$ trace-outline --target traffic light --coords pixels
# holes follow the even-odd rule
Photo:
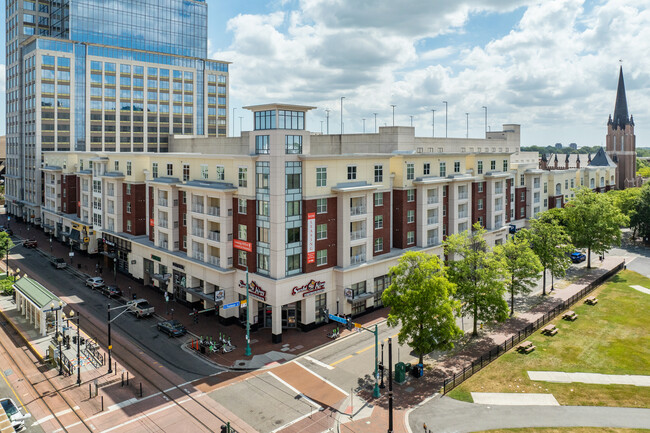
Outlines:
[[[329,323],[329,313],[327,308],[323,308],[322,311],[323,316],[325,323]]]
[[[348,317],[346,322],[346,326],[347,330],[351,331],[353,328],[353,323],[351,319],[351,317]]]

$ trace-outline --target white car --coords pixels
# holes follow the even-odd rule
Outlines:
[[[3,409],[10,421],[15,431],[22,431],[25,427],[24,420],[30,418],[32,414],[23,415],[19,407],[16,406],[14,402],[11,398],[7,398],[0,400],[0,403]]]
[[[103,287],[105,284],[103,278],[99,277],[91,277],[86,280],[85,285],[93,289],[97,289]]]

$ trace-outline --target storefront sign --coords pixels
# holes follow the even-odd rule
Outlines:
[[[347,299],[352,300],[354,297],[353,292],[351,288],[345,288],[344,291],[344,297]]]
[[[152,259],[157,261],[160,262],[161,260],[162,259],[158,256],[152,254],[151,257]]]
[[[325,290],[325,281],[316,281],[312,279],[310,282],[305,285],[301,286],[297,286],[292,289],[292,295],[294,296],[301,293],[303,297],[321,292]]]
[[[214,293],[214,299],[215,303],[217,302],[221,302],[225,300],[225,290],[221,289],[222,290],[216,290]]]
[[[150,220],[150,226],[153,227],[154,225],[154,220],[152,217]]]
[[[315,217],[316,219],[316,214],[312,212],[307,214],[307,263],[315,263],[315,251],[316,229],[316,224]]]
[[[233,247],[237,249],[242,250],[253,253],[252,247],[252,243],[236,239],[234,239],[233,242]]]
[[[266,301],[266,291],[261,288],[255,281],[249,281],[249,295],[262,301]],[[246,288],[246,284],[244,280],[240,280],[239,285],[240,288]]]
[[[180,269],[184,270],[184,265],[173,262],[172,261],[172,266],[176,267]]]
[[[116,244],[110,241],[105,238],[103,240],[103,243],[109,246],[114,247],[115,245]]]

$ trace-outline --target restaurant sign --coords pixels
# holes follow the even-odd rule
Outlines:
[[[249,295],[262,301],[266,301],[266,291],[261,288],[255,281],[249,281]],[[246,288],[246,282],[240,279],[239,286],[241,288]]]
[[[291,293],[294,296],[301,293],[303,297],[321,292],[325,290],[325,281],[316,281],[312,279],[310,282],[302,286],[297,286],[293,288]]]

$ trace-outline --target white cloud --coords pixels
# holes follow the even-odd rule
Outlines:
[[[436,109],[436,131],[443,131],[444,100],[449,101],[449,136],[465,135],[465,112],[470,112],[470,136],[479,137],[483,130],[483,106],[489,106],[490,127],[497,129],[504,123],[521,123],[524,144],[541,144],[574,141],[581,145],[599,144],[604,136],[607,117],[613,109],[617,78],[618,59],[624,59],[629,109],[635,116],[640,145],[649,142],[642,137],[650,128],[650,108],[645,101],[650,100],[650,58],[643,55],[650,46],[650,0],[611,0],[596,4],[579,0],[542,0],[535,2],[520,0],[464,0],[459,2],[420,0],[401,2],[382,0],[301,0],[297,10],[257,15],[238,15],[227,23],[233,37],[229,49],[213,53],[213,57],[234,62],[230,68],[232,107],[273,101],[314,105],[321,108],[311,114],[311,129],[324,117],[324,108],[332,109],[329,132],[338,132],[339,96],[346,96],[344,114],[347,132],[360,132],[362,118],[371,119],[377,111],[380,125],[389,123],[391,104],[396,104],[396,122],[407,125],[412,114],[418,135],[428,135],[431,127],[431,109]],[[468,23],[479,14],[483,17],[514,10],[524,5],[526,11],[513,29],[494,29],[501,35],[484,44],[467,42],[460,46],[441,45],[439,35],[466,32]]]

